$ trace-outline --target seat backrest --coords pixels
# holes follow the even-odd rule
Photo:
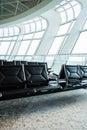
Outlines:
[[[40,83],[40,85],[44,84],[42,85],[48,84],[48,78],[47,69],[45,65],[40,65],[36,64],[38,65],[26,65],[24,66],[25,70],[25,72],[26,80],[30,83],[36,83],[36,84]]]
[[[61,79],[65,79],[65,75],[64,66],[65,66],[64,63],[61,67],[59,74],[59,78]]]
[[[10,65],[8,66],[0,66],[0,89],[14,89],[22,87],[25,87],[21,84],[24,82],[24,76],[21,64],[20,66],[18,65],[14,66],[16,65]]]
[[[64,68],[66,76],[66,78],[71,79],[81,79],[81,72],[78,65],[65,65]]]
[[[27,62],[28,65],[46,65],[47,67],[47,62]]]
[[[82,78],[86,79],[85,78],[87,79],[87,66],[80,66],[79,65],[82,76]]]
[[[14,60],[16,66],[17,65],[21,65],[21,61],[18,61]]]
[[[3,61],[5,60],[0,60],[0,66],[3,65]]]
[[[28,62],[26,61],[20,61],[20,64],[28,65]]]
[[[30,61],[26,62],[29,64],[27,65],[38,65],[38,62],[29,62]]]
[[[48,62],[27,62],[26,66],[27,64],[30,65],[36,66],[41,65],[45,65],[46,68],[48,73],[50,72],[48,72],[49,70],[47,63]]]
[[[15,65],[15,62],[13,61],[3,61],[3,65],[6,66],[11,65]]]

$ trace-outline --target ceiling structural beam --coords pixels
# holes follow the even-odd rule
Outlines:
[[[31,1],[33,0],[18,0],[21,2]]]
[[[18,8],[19,4],[19,1],[17,1],[17,3],[15,11],[15,16],[17,13]]]
[[[18,11],[19,9],[22,13],[23,12],[29,9],[29,7],[25,5],[20,2],[19,1]]]
[[[1,5],[0,10],[0,17],[3,13],[3,7]]]
[[[13,4],[17,3],[17,1],[13,1],[9,2],[8,1],[5,3],[1,2],[0,5],[1,6]]]
[[[21,2],[19,3],[27,9],[31,9],[30,8]]]
[[[14,14],[14,12],[8,8],[5,8],[3,5],[2,9],[4,10],[4,9],[8,11],[9,13]],[[4,11],[3,10],[3,12],[4,12]]]
[[[40,0],[38,0],[37,3],[38,4],[42,1]]]
[[[51,1],[49,0],[46,1],[47,0],[0,0],[0,20],[4,20],[8,19],[11,20],[9,18],[16,16],[19,17],[17,16],[31,9],[36,6],[45,1],[47,2],[47,1]],[[0,21],[2,24],[3,22],[4,21]]]

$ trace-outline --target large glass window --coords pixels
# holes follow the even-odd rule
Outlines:
[[[87,57],[86,59],[87,53],[87,21],[86,21],[81,31],[79,32],[80,34],[73,49],[72,52],[72,54],[70,54],[75,56],[73,57],[70,56],[67,63],[70,64],[70,63],[75,64],[87,64]],[[78,54],[78,58],[77,56]]]
[[[24,32],[20,34],[23,35],[22,42],[20,42],[20,48],[18,49],[18,53],[16,55],[17,58],[17,55],[21,55],[21,59],[25,60],[27,56],[28,57],[32,57],[30,56],[34,55],[43,37],[47,27],[47,21],[44,19],[40,17],[36,18],[32,20],[27,21],[27,22],[22,24],[22,25],[24,28]],[[26,46],[25,49],[24,48],[24,46]],[[24,51],[22,50],[24,49]],[[32,58],[28,58],[30,59]]]
[[[56,12],[57,10],[59,14],[60,13],[61,18],[61,22],[60,27],[58,31],[56,37],[55,35],[55,39],[51,48],[50,49],[48,54],[57,54],[60,47],[63,43],[64,42],[65,42],[63,39],[68,36],[74,24],[76,19],[75,19],[80,12],[81,8],[80,4],[74,0],[75,1],[69,1],[66,0],[62,1],[56,8]],[[76,11],[76,7],[80,8],[78,9],[80,10]],[[55,42],[56,40],[56,44]]]
[[[82,32],[79,37],[73,50],[72,53],[77,54],[79,53],[80,54],[84,53],[85,55],[87,52],[87,30],[86,32]]]
[[[52,57],[56,57],[57,53],[58,55],[58,50],[59,52],[61,45],[63,49],[63,47],[66,43],[66,41],[75,23],[76,19],[79,14],[81,10],[81,5],[75,0],[71,1],[73,0],[65,0],[60,3],[60,4],[55,7],[55,9],[60,15],[61,19],[61,23],[57,33],[54,40],[52,45],[48,53],[48,55],[52,55],[54,56]],[[55,58],[54,59],[55,62]]]
[[[52,45],[48,54],[51,55],[55,55],[58,51],[59,46],[60,47],[61,42],[62,42],[64,37],[56,37]]]
[[[0,58],[3,54],[5,60],[8,54],[8,60],[10,60],[10,58],[14,60],[18,59],[21,60],[19,59],[25,60],[27,56],[29,60],[30,59],[32,59],[28,57],[30,54],[30,57],[35,54],[36,51],[42,39],[47,28],[47,22],[44,18],[40,17],[36,17],[38,18],[35,18],[31,20],[24,22],[19,25],[6,27],[7,28],[1,28],[0,31],[0,56],[1,54]],[[14,51],[15,50],[17,51]]]
[[[7,51],[10,44],[10,42],[3,42],[3,44],[1,44],[0,49],[0,55],[5,55]],[[4,48],[4,49],[3,50],[3,48]]]
[[[33,40],[28,50],[27,55],[34,55],[35,52],[40,42],[40,40]]]
[[[22,41],[18,51],[17,55],[24,55],[26,52],[29,45],[30,45],[30,41],[28,40],[24,41]]]

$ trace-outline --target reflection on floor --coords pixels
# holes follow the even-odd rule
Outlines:
[[[87,130],[87,90],[80,89],[82,90],[76,90],[65,92],[52,94],[37,96],[19,99],[10,100],[4,101],[0,101],[0,130]]]

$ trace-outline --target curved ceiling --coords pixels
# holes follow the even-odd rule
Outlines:
[[[48,10],[52,8],[55,8],[53,7],[62,1],[63,0],[0,0],[0,27],[6,26],[10,24],[11,26],[11,24],[15,24],[31,19],[34,17],[42,15],[42,13],[43,13]]]
[[[11,17],[16,16],[22,13],[23,13],[28,10],[39,4],[43,1],[45,0],[0,0],[0,20],[3,20]]]

